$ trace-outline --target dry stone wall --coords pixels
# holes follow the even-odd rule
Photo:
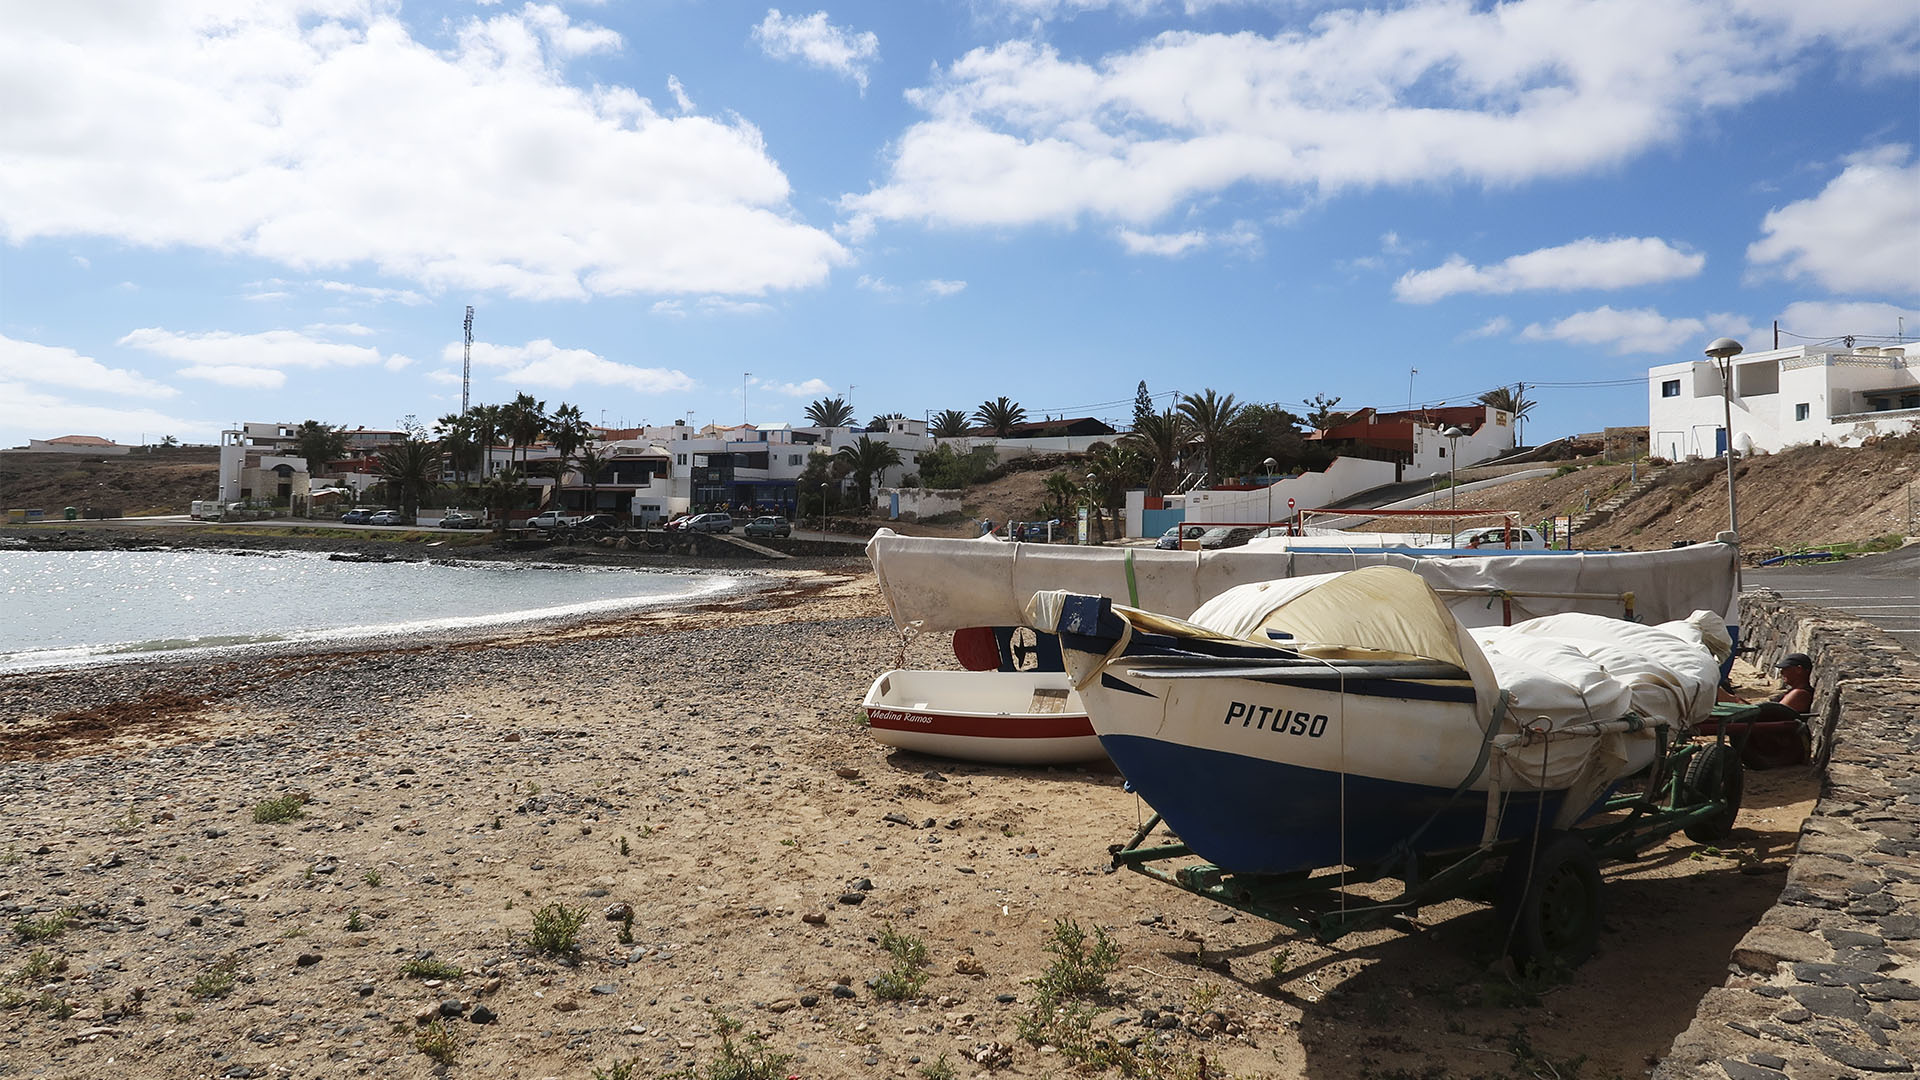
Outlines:
[[[1816,763],[1825,769],[1821,796],[1804,826],[1781,898],[1737,946],[1726,983],[1705,995],[1693,1021],[1652,1075],[1658,1080],[1707,1077],[1735,1080],[1812,1080],[1914,1073],[1920,1066],[1920,659],[1865,622],[1759,592],[1742,597],[1742,632],[1767,668],[1788,652],[1805,651],[1815,660],[1813,719]]]

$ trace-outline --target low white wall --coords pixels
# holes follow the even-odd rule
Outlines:
[[[1189,492],[1184,497],[1185,520],[1194,522],[1249,523],[1286,520],[1291,514],[1287,501],[1292,498],[1296,509],[1316,508],[1366,490],[1395,482],[1396,469],[1392,463],[1367,459],[1341,457],[1336,459],[1323,473],[1309,473],[1279,481],[1269,487],[1250,491],[1224,491],[1204,490]]]
[[[915,487],[911,488],[876,488],[877,505],[890,508],[890,496],[899,495],[899,511],[902,515],[913,514],[917,519],[953,512],[960,512],[965,491],[954,489],[932,489]]]

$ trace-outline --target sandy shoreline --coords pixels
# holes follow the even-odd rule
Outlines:
[[[1589,1076],[1636,1075],[1686,1024],[1701,993],[1720,982],[1731,946],[1773,898],[1810,789],[1803,769],[1754,775],[1736,850],[1713,856],[1682,840],[1608,873],[1611,911],[1600,954],[1569,983],[1528,999],[1491,965],[1488,910],[1463,901],[1422,912],[1418,928],[1357,935],[1330,948],[1130,875],[1104,873],[1106,844],[1122,840],[1144,811],[1108,770],[991,769],[885,752],[854,721],[865,685],[888,666],[953,666],[944,636],[904,642],[891,629],[870,571],[847,563],[792,574],[764,589],[687,608],[467,639],[252,658],[212,668],[164,665],[0,677],[0,915],[8,925],[72,911],[72,927],[45,940],[0,939],[0,1074],[134,1077],[433,1076],[437,1066],[415,1046],[419,1017],[448,1011],[459,1076],[579,1077],[637,1058],[636,1076],[663,1076],[716,1058],[716,1009],[793,1057],[782,1076],[915,1076],[945,1055],[956,1074],[1043,1075],[1068,1072],[1063,1056],[1020,1039],[1057,919],[1108,928],[1121,954],[1093,1024],[1103,1034],[1239,1076],[1525,1076],[1585,1053]],[[926,942],[927,985],[907,1001],[882,1001],[868,982],[891,965],[878,940],[888,927]],[[533,911],[552,902],[587,910],[578,960],[563,963],[527,947]],[[262,799],[305,794],[304,817],[277,825],[253,820]],[[427,951],[462,972],[432,985],[401,970]],[[225,996],[194,994],[222,970],[234,978]],[[632,905],[630,943],[605,909]]]

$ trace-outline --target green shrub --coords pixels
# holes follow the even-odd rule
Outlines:
[[[890,923],[885,925],[879,939],[880,946],[889,953],[893,960],[893,966],[877,978],[874,987],[874,996],[882,1000],[901,1000],[919,996],[928,978],[928,953],[924,940],[914,936],[898,934]]]
[[[253,816],[255,823],[280,823],[296,819],[304,814],[302,808],[306,800],[305,795],[291,794],[259,802],[254,808]]]
[[[441,962],[428,957],[416,957],[401,968],[401,976],[429,979],[451,980],[461,978],[464,973],[462,968]]]
[[[534,912],[532,930],[528,942],[535,950],[556,955],[569,954],[578,950],[577,936],[587,916],[585,908],[571,908],[559,903],[551,903]]]

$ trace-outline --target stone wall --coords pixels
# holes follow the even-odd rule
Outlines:
[[[1738,1080],[1811,1080],[1913,1072],[1920,1067],[1920,659],[1863,621],[1759,592],[1742,597],[1742,635],[1759,649],[1754,661],[1769,667],[1787,652],[1804,651],[1814,659],[1815,762],[1826,770],[1820,797],[1804,826],[1780,899],[1735,948],[1726,982],[1704,996],[1692,1024],[1679,1036],[1653,1075],[1658,1080],[1704,1077]]]

